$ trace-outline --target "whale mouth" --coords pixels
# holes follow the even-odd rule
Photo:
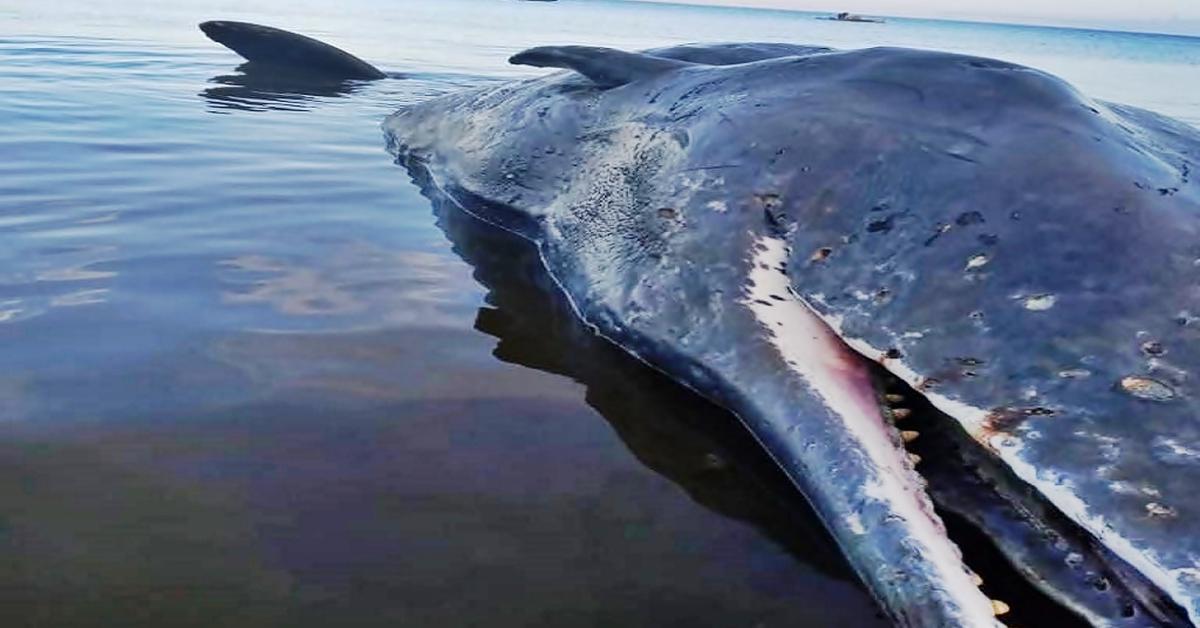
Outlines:
[[[1184,611],[1170,597],[1060,511],[963,430],[956,419],[936,407],[924,394],[888,371],[881,363],[861,357],[872,376],[882,413],[896,431],[898,442],[911,461],[937,511],[946,524],[947,535],[963,552],[963,563],[977,575],[976,584],[994,601],[1000,620],[1019,625],[1191,626]]]
[[[759,237],[751,254],[743,304],[751,311],[780,365],[783,379],[799,382],[835,419],[823,429],[817,420],[809,430],[845,439],[838,456],[854,456],[868,473],[858,490],[869,500],[887,503],[893,518],[904,522],[902,531],[890,531],[886,520],[867,520],[857,498],[830,506],[823,516],[831,528],[842,526],[848,552],[854,553],[855,539],[874,536],[885,547],[887,534],[905,534],[907,543],[920,548],[920,564],[898,565],[899,571],[918,570],[945,594],[944,602],[962,610],[952,621],[991,626],[990,615],[1015,618],[1017,625],[1042,624],[1051,615],[1061,624],[1124,625],[1190,625],[1168,596],[1014,474],[1008,466],[964,429],[964,422],[949,413],[968,407],[942,398],[931,399],[903,365],[899,356],[842,337],[837,320],[828,321],[793,288],[787,265],[790,249],[780,237]],[[923,593],[917,589],[899,594],[877,591],[877,595],[893,596],[883,604],[899,613],[898,622],[924,625],[925,619],[904,617],[910,599]],[[885,554],[864,554],[859,561],[873,569],[876,561],[890,558]],[[837,473],[816,471],[822,482],[846,481]],[[890,577],[875,585],[886,590],[892,586]],[[1009,601],[1030,607],[1015,612]]]
[[[1031,591],[1058,608],[1065,624],[1082,620],[1093,625],[1190,626],[1186,613],[1168,594],[1018,476],[986,442],[988,434],[968,433],[977,411],[934,390],[933,381],[916,376],[896,350],[883,351],[842,335],[840,318],[827,317],[796,290],[787,269],[791,249],[781,237],[759,236],[750,256],[743,304],[752,312],[782,368],[781,378],[799,381],[835,419],[833,428],[849,445],[838,455],[858,457],[869,474],[858,489],[867,499],[886,500],[894,518],[905,521],[906,542],[921,548],[921,564],[899,567],[921,571],[930,584],[945,591],[944,603],[963,612],[951,620],[990,626],[981,616],[989,610],[997,616],[1016,615],[1008,601],[1027,602]],[[885,520],[859,524],[862,507],[853,503],[833,505],[823,516],[830,527],[842,526],[850,539],[872,534],[883,545],[888,526]],[[876,594],[893,596],[883,604],[901,614],[920,591],[906,590],[898,596],[883,590]],[[983,546],[992,559],[966,555],[963,545]],[[816,471],[824,483],[846,481],[839,474]],[[889,556],[864,554],[859,562],[871,566]],[[1041,611],[1018,623],[1043,624],[1046,604]],[[893,586],[889,577],[875,586],[885,590]],[[924,624],[901,616],[900,623]],[[947,518],[962,525],[946,526]],[[1025,587],[1008,586],[1023,580]],[[820,434],[819,421],[811,429]]]

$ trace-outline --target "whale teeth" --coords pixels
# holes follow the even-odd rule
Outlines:
[[[906,443],[910,443],[914,441],[918,438],[920,434],[916,431],[905,430],[900,432],[901,439]]]
[[[885,395],[885,399],[888,403],[893,404],[904,402],[905,398],[903,395],[893,393],[889,393]]]
[[[1002,601],[993,599],[991,602],[993,612],[995,616],[1001,616],[1007,614],[1011,609],[1009,605]]]
[[[970,576],[972,582],[976,587],[980,587],[984,584],[984,580],[979,574],[972,572]]]
[[[923,459],[918,455],[913,453],[909,453],[908,456],[909,459],[912,464],[915,465],[919,464]]]
[[[907,418],[911,416],[913,410],[906,408],[896,408],[892,410],[892,415],[895,420],[899,421]]]

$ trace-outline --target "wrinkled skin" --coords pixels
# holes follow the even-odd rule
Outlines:
[[[546,264],[583,319],[623,348],[736,412],[811,501],[858,572],[896,622],[907,625],[987,625],[979,596],[964,589],[923,527],[927,503],[911,470],[880,453],[861,405],[862,370],[845,345],[907,381],[1059,512],[1179,605],[1195,621],[1200,614],[1200,498],[1191,489],[1200,479],[1200,437],[1192,372],[1200,365],[1196,342],[1199,191],[1191,178],[1200,142],[1196,129],[1148,112],[1089,100],[1055,77],[1019,66],[965,56],[895,49],[827,53],[804,47],[742,45],[723,60],[721,47],[667,49],[652,54],[699,64],[652,69],[605,87],[571,72],[443,97],[399,111],[385,124],[393,148],[406,164],[474,214],[537,241]],[[810,343],[799,337],[814,329],[793,323],[814,313],[847,344]],[[900,482],[901,490],[875,491],[885,482]]]

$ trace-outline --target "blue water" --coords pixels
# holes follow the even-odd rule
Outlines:
[[[5,625],[454,626],[875,625],[879,618],[810,516],[726,416],[590,339],[544,291],[541,278],[518,244],[489,236],[461,217],[432,209],[385,153],[379,122],[397,106],[485,80],[536,73],[504,63],[509,54],[532,44],[581,43],[636,48],[688,41],[778,40],[838,46],[903,45],[969,52],[1026,63],[1060,74],[1091,95],[1144,106],[1200,125],[1200,38],[902,20],[881,25],[822,22],[811,14],[603,1],[392,0],[221,2],[99,4],[65,0],[0,5],[0,477],[0,621]],[[236,56],[205,40],[194,24],[215,17],[263,22],[316,35],[410,78],[366,84],[344,92],[266,91],[239,83]]]

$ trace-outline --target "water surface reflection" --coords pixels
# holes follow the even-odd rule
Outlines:
[[[200,95],[207,100],[212,111],[219,113],[230,110],[251,111],[301,111],[310,108],[310,103],[317,98],[333,98],[351,95],[363,86],[364,81],[331,79],[286,71],[271,67],[260,67],[252,63],[244,63],[236,68],[237,74],[219,75],[210,79],[211,86],[204,89]]]

